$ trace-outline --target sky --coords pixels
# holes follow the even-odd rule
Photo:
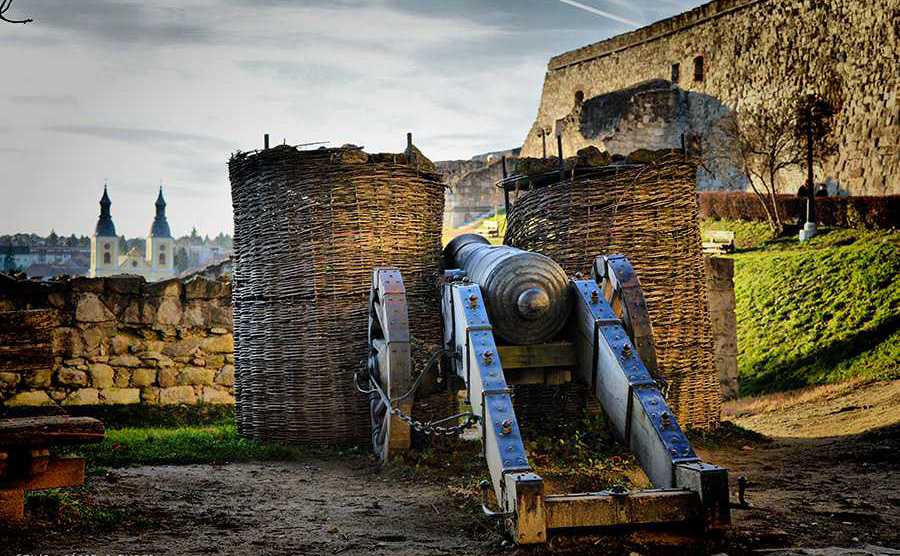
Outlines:
[[[96,222],[104,182],[108,184],[117,232],[133,238],[147,235],[159,185],[164,187],[172,233],[179,237],[194,228],[210,236],[233,229],[226,161],[233,152],[261,148],[263,133],[269,133],[273,144],[327,141],[333,146],[349,143],[365,146],[368,152],[402,152],[407,131],[413,132],[416,145],[432,160],[464,159],[480,153],[520,146],[536,115],[547,62],[551,56],[613,36],[702,4],[697,0],[15,0],[5,17],[12,19],[34,18],[33,24],[15,25],[0,21],[0,234],[22,232],[91,235]]]

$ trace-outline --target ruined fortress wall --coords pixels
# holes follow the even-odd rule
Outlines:
[[[233,404],[234,369],[230,280],[210,280],[200,277],[185,282],[177,279],[147,284],[142,277],[81,278],[56,282],[36,282],[0,275],[0,407],[20,406]]]
[[[571,113],[579,90],[586,99],[653,79],[672,79],[672,64],[680,64],[679,88],[719,101],[733,111],[745,103],[765,102],[786,103],[800,94],[836,92],[844,103],[835,123],[841,152],[826,163],[816,180],[833,182],[835,191],[855,195],[900,194],[900,23],[900,0],[717,0],[685,13],[626,34],[556,56],[549,63],[537,118],[523,146],[523,156],[541,156],[540,129],[554,130],[555,123]],[[693,68],[696,56],[703,56],[704,81],[694,81]],[[568,153],[576,145],[563,145]]]

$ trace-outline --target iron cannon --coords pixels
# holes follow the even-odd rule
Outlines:
[[[492,480],[484,485],[483,506],[485,513],[503,518],[510,534],[521,544],[546,542],[553,530],[684,522],[713,528],[731,522],[727,470],[699,459],[666,400],[657,370],[651,323],[638,278],[626,256],[598,255],[590,278],[568,276],[557,263],[543,255],[506,246],[493,246],[480,236],[469,234],[454,239],[444,249],[445,270],[440,292],[444,351],[454,374],[463,382],[472,410],[462,426],[459,414],[439,422],[419,423],[411,415],[413,396],[422,375],[413,380],[405,290],[398,268],[374,268],[370,298],[368,377],[374,451],[386,464],[395,453],[410,448],[410,425],[433,432],[454,433],[467,424],[480,426],[483,454]],[[654,488],[647,490],[546,494],[543,481],[530,464],[511,397],[513,385],[524,383],[556,384],[570,380],[582,381],[598,401],[621,442],[631,449]],[[491,486],[497,503],[488,503]]]

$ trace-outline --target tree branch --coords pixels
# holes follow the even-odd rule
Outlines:
[[[12,4],[13,0],[0,0],[0,20],[8,23],[19,24],[25,24],[33,22],[33,18],[27,18],[23,20],[17,20],[9,19],[4,15],[10,8]]]

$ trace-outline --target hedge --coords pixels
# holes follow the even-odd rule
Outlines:
[[[817,220],[820,225],[845,228],[890,229],[898,227],[898,209],[900,209],[900,195],[888,196],[850,196],[816,197]],[[746,192],[698,192],[701,218],[710,219],[721,219],[766,222],[767,218],[762,204],[754,193]],[[791,195],[779,195],[777,198],[783,223],[801,223],[805,221],[806,207],[806,199]]]

